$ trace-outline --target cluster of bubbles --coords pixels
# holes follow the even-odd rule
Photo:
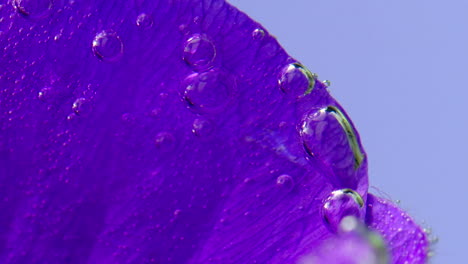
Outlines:
[[[214,67],[217,60],[217,50],[213,40],[206,34],[196,33],[187,37],[184,43],[182,53],[182,60],[194,71],[183,82],[183,97],[189,108],[199,113],[207,113],[221,111],[229,104],[235,93],[235,79],[219,67]],[[356,191],[349,189],[340,189],[332,192],[329,197],[324,200],[322,211],[324,221],[332,231],[337,232],[343,220],[351,216],[358,220],[363,218],[363,199]],[[317,76],[309,71],[304,65],[294,62],[284,66],[278,77],[278,86],[284,94],[298,98],[309,95],[314,88]],[[124,52],[124,44],[120,36],[112,30],[104,30],[97,33],[92,40],[91,49],[95,56],[101,61],[111,63],[122,59]],[[357,142],[355,132],[347,119],[337,107],[332,106],[321,109],[317,109],[317,113],[306,116],[304,122],[309,132],[317,122],[314,118],[325,115],[330,116],[340,124],[349,141],[349,145],[353,152],[355,169],[359,167],[364,158]],[[13,0],[13,5],[21,16],[29,17],[34,19],[48,16],[53,8],[54,0]],[[167,152],[173,149],[176,140],[170,132],[161,132],[155,136],[154,145],[162,152]],[[207,136],[213,132],[214,126],[210,120],[205,118],[196,118],[193,122],[192,132],[197,136]],[[83,97],[79,97],[73,102],[71,107],[74,114],[78,116],[88,115],[91,109],[89,100]],[[286,173],[276,177],[276,185],[287,190],[292,190],[295,185],[294,178]],[[135,23],[142,30],[150,29],[154,23],[152,16],[146,13],[142,13],[137,16]],[[254,40],[262,40],[266,34],[262,28],[255,28],[251,35]],[[39,92],[39,98],[46,101],[49,96],[51,88],[45,88]],[[314,147],[312,141],[304,137],[304,144],[310,148]],[[325,86],[330,86],[329,81],[324,81]]]

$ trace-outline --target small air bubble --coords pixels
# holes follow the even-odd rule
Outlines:
[[[258,40],[259,40],[263,39],[265,35],[265,31],[262,29],[260,28],[258,28],[252,31],[252,35],[253,39]]]
[[[53,89],[50,87],[43,87],[38,93],[38,99],[45,102],[50,102],[53,98]]]
[[[196,70],[202,70],[210,68],[212,63],[216,56],[216,50],[214,45],[205,35],[195,34],[186,41],[183,52],[183,58],[186,63]]]
[[[191,108],[204,112],[216,111],[222,109],[232,98],[234,91],[235,83],[233,79],[223,72],[216,69],[201,73],[193,74],[187,77],[184,83],[184,98]]]
[[[136,21],[136,25],[139,27],[143,29],[147,29],[153,26],[153,20],[151,16],[145,13],[141,13],[137,18]]]
[[[276,182],[277,186],[283,188],[287,190],[289,190],[293,189],[295,182],[294,184],[294,180],[290,175],[284,174],[277,177]]]
[[[175,146],[176,142],[175,138],[171,133],[167,132],[161,132],[155,137],[155,141],[154,142],[157,149],[162,152],[167,152],[173,150],[173,149]]]
[[[101,60],[111,62],[119,60],[122,56],[124,47],[122,42],[119,36],[115,32],[107,31],[102,31],[96,35],[92,43],[92,49],[95,55]]]
[[[195,135],[200,136],[207,136],[211,134],[214,128],[212,123],[208,120],[203,118],[199,118],[195,119],[192,125],[192,131]]]
[[[91,111],[91,103],[88,99],[81,97],[74,101],[72,105],[72,109],[76,115],[82,116],[84,115],[88,115]]]

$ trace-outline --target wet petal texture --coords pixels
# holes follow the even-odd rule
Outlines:
[[[392,263],[402,264],[407,263],[422,264],[427,260],[427,256],[429,245],[429,240],[427,235],[421,227],[417,225],[414,221],[408,214],[385,199],[369,194],[368,196],[366,222],[369,227],[381,234],[383,238],[387,241],[387,245],[392,257]]]
[[[367,160],[358,135],[349,117],[310,71],[288,56],[273,37],[257,23],[222,0],[129,0],[116,3],[105,0],[90,1],[12,0],[0,5],[0,141],[0,263],[293,263],[335,234],[335,226],[349,212],[363,220],[366,213],[367,188]]]

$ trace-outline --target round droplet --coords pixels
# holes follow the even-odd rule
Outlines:
[[[92,49],[95,55],[100,59],[104,61],[108,61],[110,62],[119,60],[123,54],[123,44],[119,36],[115,32],[107,31],[102,31],[96,35],[92,43]]]
[[[90,114],[92,109],[92,105],[90,101],[88,99],[81,97],[74,101],[72,105],[72,109],[76,115],[83,116]]]
[[[265,35],[265,31],[262,29],[260,28],[258,28],[252,31],[252,35],[253,39],[258,40],[259,40],[263,39]]]
[[[137,18],[136,21],[136,25],[141,28],[143,29],[147,29],[151,27],[153,24],[153,20],[151,16],[145,13],[141,13]]]
[[[310,94],[315,84],[315,78],[313,74],[306,68],[302,64],[298,63],[293,63],[284,67],[280,75],[278,82],[280,87],[282,91],[288,94],[298,97]]]
[[[26,17],[37,18],[42,18],[48,16],[52,12],[53,4],[53,0],[13,0],[13,4],[16,9],[18,13]]]
[[[201,118],[198,118],[194,120],[193,124],[192,131],[195,135],[203,137],[203,136],[207,136],[211,134],[214,128],[212,123],[209,120]]]
[[[327,87],[331,86],[331,81],[329,80],[325,80],[324,79],[323,84]]]
[[[361,219],[363,216],[363,207],[364,203],[362,197],[358,193],[351,189],[340,189],[332,192],[330,196],[325,200],[322,210],[323,216],[325,222],[332,231],[336,232],[339,230],[340,224],[345,217],[350,216],[356,217],[357,219]]]
[[[168,152],[174,149],[176,144],[176,142],[175,138],[171,133],[167,132],[161,132],[156,135],[155,140],[154,142],[157,149],[161,152]]]
[[[235,83],[233,79],[223,72],[218,70],[211,70],[206,72],[193,74],[186,78],[185,83],[184,98],[191,108],[204,112],[209,112],[221,110],[227,105],[233,96]]]
[[[195,34],[186,41],[183,52],[183,58],[185,62],[196,70],[206,69],[211,67],[216,55],[216,50],[214,45],[205,35]]]
[[[289,190],[293,189],[295,182],[294,184],[294,180],[290,175],[284,174],[277,177],[276,182],[277,186],[283,188],[287,190]]]

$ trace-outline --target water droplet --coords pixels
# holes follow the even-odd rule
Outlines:
[[[147,29],[153,26],[153,20],[151,16],[145,13],[141,13],[137,18],[136,21],[136,25],[139,27],[143,29]]]
[[[252,31],[252,35],[253,39],[258,40],[259,40],[263,39],[265,35],[265,31],[262,29],[260,28],[258,28]]]
[[[363,207],[364,203],[362,197],[358,193],[351,189],[340,189],[332,192],[330,196],[325,200],[322,210],[323,215],[325,222],[332,231],[337,232],[343,219],[347,216],[353,216],[360,220],[363,216]]]
[[[185,83],[184,98],[188,103],[191,108],[204,112],[211,112],[220,110],[226,106],[233,96],[235,85],[235,81],[222,71],[216,70],[211,70],[206,72],[193,74],[186,78]]]
[[[303,139],[307,151],[311,156],[319,158],[334,169],[336,173],[346,177],[352,175],[355,169],[359,168],[364,159],[364,155],[358,143],[356,134],[350,122],[342,112],[337,107],[329,106],[311,112],[305,116],[302,123],[300,133]]]
[[[171,133],[167,132],[161,132],[156,135],[155,140],[154,142],[157,149],[161,152],[168,152],[174,149],[176,144],[176,140],[174,136]]]
[[[330,87],[331,85],[331,81],[329,80],[323,80],[323,84],[327,87]]]
[[[298,97],[306,95],[311,93],[314,87],[315,83],[315,77],[306,67],[301,64],[296,62],[288,65],[284,67],[281,73],[280,77],[278,81],[280,87],[282,91],[288,94]]]
[[[214,45],[205,35],[195,34],[186,41],[183,52],[183,58],[186,62],[188,64],[196,70],[201,70],[205,69],[210,68],[215,58],[216,54],[216,50]]]
[[[26,17],[37,18],[42,18],[46,17],[51,14],[53,6],[53,0],[13,0],[13,6],[16,8],[17,12]]]
[[[81,97],[74,101],[72,105],[72,109],[76,115],[83,116],[87,115],[90,113],[91,113],[92,108],[92,104],[91,103],[88,99]]]
[[[200,136],[207,136],[211,134],[214,129],[212,122],[206,119],[202,118],[198,118],[194,120],[193,125],[192,131],[195,135]]]
[[[283,188],[287,190],[289,190],[293,189],[294,185],[295,185],[294,180],[290,175],[284,174],[277,177],[276,182],[277,186]]]
[[[100,59],[104,61],[108,61],[110,62],[119,60],[123,54],[123,43],[120,38],[115,32],[107,31],[102,31],[96,35],[92,43],[92,49],[95,55]]]

